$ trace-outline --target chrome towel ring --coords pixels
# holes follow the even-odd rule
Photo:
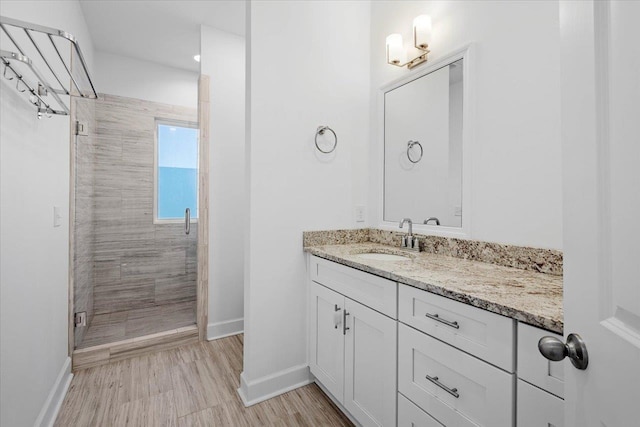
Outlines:
[[[414,163],[414,164],[419,162],[422,159],[423,155],[423,148],[419,141],[415,141],[411,140],[409,142],[408,140],[407,151],[407,156],[410,162]],[[417,160],[412,159],[411,155],[410,153],[412,148],[417,145],[420,149],[420,154]]]
[[[337,145],[337,136],[335,132],[328,126],[321,125],[317,129],[315,136],[315,143],[316,147],[321,153],[328,154],[332,152],[336,149]],[[332,147],[332,148],[327,151],[321,149],[318,143],[318,135],[324,135],[325,131],[329,130],[333,135],[334,139],[334,143]]]

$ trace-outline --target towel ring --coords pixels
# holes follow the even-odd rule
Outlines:
[[[411,140],[409,142],[408,140],[407,151],[407,156],[410,162],[411,162],[415,164],[419,162],[422,159],[423,155],[423,148],[419,141],[415,141]],[[416,144],[420,149],[420,154],[417,160],[413,160],[410,155],[410,151]]]
[[[321,153],[328,154],[332,152],[336,149],[337,145],[337,136],[335,132],[330,127],[326,126],[319,126],[317,129],[315,136],[315,143],[316,147]],[[333,134],[334,138],[334,143],[331,149],[327,151],[321,149],[318,143],[318,135],[324,135],[324,134],[326,130],[330,131]]]

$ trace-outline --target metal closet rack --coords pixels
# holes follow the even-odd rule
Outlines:
[[[0,16],[1,36],[11,42],[16,51],[0,49],[0,56],[4,67],[3,76],[8,80],[16,80],[16,89],[20,92],[29,92],[29,101],[37,107],[38,117],[56,115],[69,115],[70,111],[68,106],[59,95],[63,95],[94,99],[98,97],[77,39],[65,31]],[[39,56],[49,71],[41,72],[32,60]],[[66,48],[69,52],[68,60],[64,59],[63,53]],[[46,99],[48,95],[52,96],[56,105]],[[58,82],[55,86],[49,83],[52,79]]]

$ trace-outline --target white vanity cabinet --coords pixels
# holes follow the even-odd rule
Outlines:
[[[551,335],[563,340],[561,336],[476,307],[314,256],[309,257],[309,366],[317,380],[358,423],[365,426],[436,427],[562,427],[564,423],[564,386],[563,375],[565,362],[550,362],[539,353],[537,346],[541,337]]]
[[[310,261],[309,310],[309,363],[312,374],[355,419],[362,426],[396,426],[396,373],[397,323],[395,319],[397,283],[312,256]]]
[[[517,410],[517,427],[546,427],[550,426],[559,427],[564,426],[564,366],[568,361],[552,362],[543,357],[538,350],[538,341],[544,336],[553,336],[564,342],[564,337],[529,325],[518,323],[518,378],[517,391],[518,395]]]

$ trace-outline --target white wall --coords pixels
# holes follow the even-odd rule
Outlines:
[[[373,1],[371,13],[371,79],[373,99],[372,110],[372,174],[369,211],[372,215],[371,225],[378,226],[379,191],[381,180],[377,144],[381,143],[377,131],[377,107],[375,101],[379,87],[406,74],[408,70],[386,65],[385,36],[399,31],[409,41],[413,17],[422,14],[430,14],[434,23],[430,59],[435,60],[470,42],[476,43],[473,78],[476,85],[474,110],[475,114],[470,153],[472,165],[471,239],[561,249],[562,243],[560,113],[560,69],[558,5],[556,1]]]
[[[245,38],[206,26],[201,26],[201,73],[210,77],[210,183],[209,206],[210,211],[209,250],[209,322],[207,336],[211,339],[243,331],[244,289],[243,269],[244,249],[243,233],[248,221],[244,201],[245,175]]]
[[[95,82],[96,90],[100,93],[116,95],[162,103],[197,108],[197,91],[198,73],[151,62],[100,51],[96,51],[95,58]]]
[[[302,246],[302,230],[352,228],[361,225],[353,220],[353,204],[366,204],[369,139],[369,25],[370,3],[361,1],[321,2],[289,2],[257,1],[250,4],[248,32],[249,47],[248,112],[247,160],[248,174],[248,217],[245,253],[245,326],[244,371],[241,377],[241,395],[250,403],[308,380],[306,345],[306,276]],[[334,155],[320,155],[314,147],[314,135],[318,125],[330,125],[340,138]]]
[[[68,339],[68,288],[69,137],[69,117],[61,116],[37,120],[35,110],[13,86],[0,78],[0,163],[1,208],[0,213],[1,238],[0,249],[0,373],[0,424],[4,426],[31,426],[37,423],[47,423],[70,376],[67,345]],[[78,1],[2,1],[2,15],[43,25],[64,29],[78,38],[90,67],[93,59],[92,45]],[[53,206],[59,206],[63,215],[61,227],[53,228]]]

